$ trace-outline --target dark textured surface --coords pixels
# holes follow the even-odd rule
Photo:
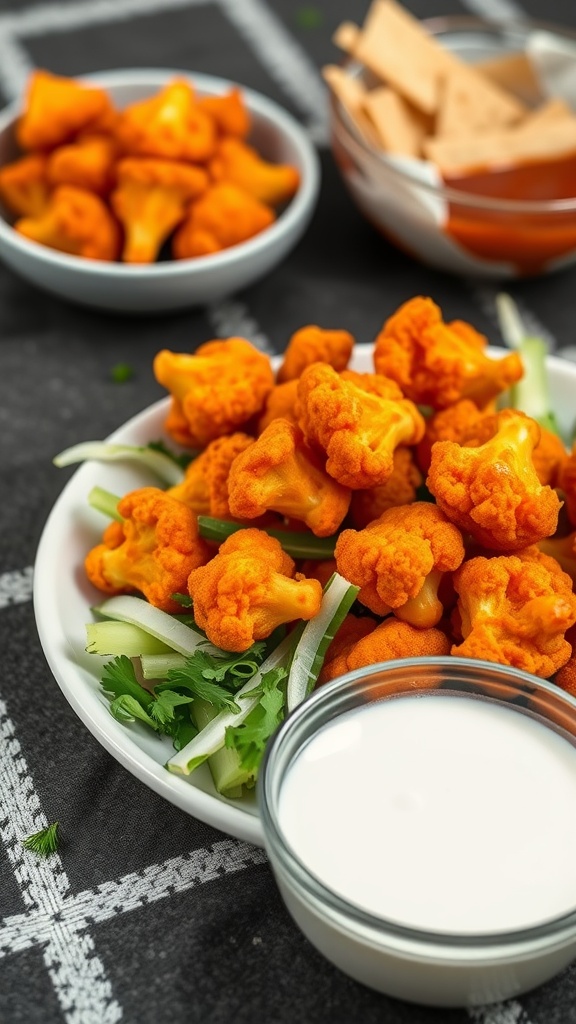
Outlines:
[[[106,1024],[120,1019],[132,1024],[253,1024],[349,1024],[462,1024],[471,1018],[483,1024],[575,1024],[575,970],[517,1002],[489,1011],[434,1011],[395,1002],[364,989],[336,971],[310,947],[285,913],[267,865],[249,859],[238,873],[222,874],[180,892],[147,887],[145,869],[221,844],[226,837],[164,802],[114,761],[89,734],[62,697],[43,659],[29,599],[3,607],[0,581],[0,633],[2,652],[0,691],[44,815],[63,824],[62,862],[72,897],[131,876],[124,888],[139,895],[135,910],[120,901],[115,913],[78,931],[70,942],[88,942],[84,966],[75,977],[64,977],[62,963],[50,961],[48,936],[40,920],[27,949],[13,938],[21,913],[34,911],[34,901],[0,845],[0,1024]],[[78,440],[104,436],[162,394],[151,373],[151,358],[161,346],[188,352],[214,335],[214,313],[197,311],[159,317],[117,317],[76,308],[39,292],[0,266],[0,451],[1,483],[0,576],[32,566],[44,519],[70,473],[52,468],[53,454]],[[308,322],[347,328],[362,342],[371,342],[386,315],[414,293],[432,294],[449,318],[470,319],[498,344],[493,321],[493,290],[428,270],[392,248],[363,221],[347,197],[328,151],[322,153],[323,187],[315,217],[305,238],[278,270],[235,300],[279,353],[295,329]],[[181,67],[223,75],[259,89],[303,116],[221,8],[211,3],[164,8],[121,21],[21,36],[29,60],[66,74],[128,65]],[[270,0],[278,19],[316,66],[336,57],[329,35],[343,17],[361,20],[367,4],[329,0],[301,6],[286,0]],[[511,288],[561,348],[573,344],[575,270]],[[576,26],[573,0],[526,0],[525,11]],[[419,16],[465,11],[455,0],[437,10],[426,0],[409,4]],[[135,377],[121,386],[112,382],[111,369],[118,361],[131,363]],[[16,845],[5,806],[0,806],[0,830],[13,854]],[[23,15],[25,5],[14,1],[0,3],[0,39],[5,11]],[[11,757],[16,747],[4,736],[4,749]],[[54,8],[79,7],[71,0]]]

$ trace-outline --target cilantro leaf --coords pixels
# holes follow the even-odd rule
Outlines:
[[[150,712],[151,716],[160,726],[164,726],[175,720],[175,708],[181,705],[185,705],[191,703],[194,698],[177,693],[169,688],[158,693],[155,700],[150,707]]]
[[[236,750],[242,767],[255,776],[268,741],[284,717],[285,707],[285,681],[288,673],[281,667],[266,673],[262,678],[259,686],[252,691],[253,695],[260,691],[260,701],[243,723],[238,726],[227,727],[225,744],[227,748]]]
[[[229,690],[218,684],[204,678],[197,658],[200,652],[196,652],[186,663],[182,668],[170,670],[167,675],[167,681],[157,686],[154,692],[160,697],[163,692],[173,691],[177,688],[183,689],[192,695],[190,700],[196,697],[206,700],[218,711],[226,709],[237,713],[241,710]]]
[[[40,856],[48,856],[53,853],[58,849],[60,839],[59,834],[59,822],[56,821],[45,828],[24,838],[21,842],[25,849],[36,853]]]
[[[135,721],[137,719],[155,730],[159,729],[153,718],[149,715],[140,702],[134,697],[127,694],[122,694],[113,700],[110,705],[110,712],[117,721],[124,723]],[[154,701],[151,705],[153,708]]]
[[[105,692],[115,698],[127,695],[135,699],[143,708],[147,708],[154,700],[153,695],[140,684],[136,677],[133,665],[129,657],[121,655],[106,663],[103,669],[101,684]]]

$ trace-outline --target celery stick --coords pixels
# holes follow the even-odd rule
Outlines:
[[[53,459],[53,463],[60,468],[88,460],[103,461],[132,461],[139,462],[155,473],[163,483],[170,486],[179,484],[183,479],[184,473],[174,460],[167,455],[144,446],[134,446],[97,441],[87,441],[73,446],[60,453]]]
[[[136,657],[144,655],[151,655],[160,656],[171,650],[167,645],[136,625],[119,621],[103,620],[98,622],[86,623],[87,642],[86,651],[93,654],[108,656],[125,655],[129,657]]]
[[[119,497],[100,487],[96,486],[91,489],[88,495],[88,502],[91,507],[105,515],[120,522],[123,522],[123,517],[118,511],[118,507]]]
[[[326,585],[321,607],[317,615],[306,624],[293,657],[287,687],[287,708],[289,712],[302,702],[314,687],[321,669],[327,649],[357,596],[360,587],[352,585],[339,574],[335,572]]]
[[[187,656],[191,655],[200,647],[211,655],[221,653],[203,635],[160,609],[153,606],[143,599],[128,595],[123,595],[108,599],[93,609],[95,613],[104,617],[137,625],[173,650]]]
[[[144,679],[161,679],[166,678],[169,672],[175,669],[180,669],[186,665],[187,659],[182,655],[172,651],[169,653],[157,653],[144,654],[141,658],[141,664],[142,674]],[[165,649],[169,652],[169,647]]]
[[[293,636],[289,634],[262,664],[256,674],[251,678],[236,692],[235,697],[241,705],[241,711],[235,713],[227,710],[219,712],[213,720],[189,743],[167,762],[166,766],[171,772],[187,775],[219,750],[224,747],[227,727],[240,725],[260,701],[260,695],[242,697],[257,688],[263,675],[275,668],[285,666],[290,659],[295,641]]]
[[[511,405],[537,421],[541,426],[554,433],[561,434],[552,407],[546,363],[547,347],[541,338],[529,336],[518,309],[510,295],[501,292],[496,298],[497,313],[502,336],[507,345],[518,352],[521,357],[524,368],[524,376],[510,388]]]
[[[223,747],[207,759],[217,793],[230,798],[239,798],[242,794],[242,787],[254,782],[253,775],[241,766],[239,756],[235,750]],[[196,698],[190,708],[192,718],[200,733],[217,715],[213,705],[200,698]]]

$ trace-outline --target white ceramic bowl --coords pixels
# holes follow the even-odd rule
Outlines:
[[[317,155],[303,128],[281,107],[258,93],[242,87],[243,96],[252,118],[251,142],[268,160],[292,164],[299,170],[301,180],[298,192],[271,226],[250,240],[216,254],[192,259],[169,261],[147,266],[95,261],[64,254],[29,240],[13,230],[6,212],[0,205],[0,258],[19,274],[41,288],[76,303],[104,309],[137,312],[172,310],[206,304],[246,287],[273,269],[297,243],[308,225],[317,199],[320,177]],[[119,109],[153,94],[175,77],[188,77],[200,95],[225,93],[234,83],[220,78],[177,70],[136,69],[103,72],[87,76],[82,80],[104,87]],[[0,165],[10,162],[18,156],[14,135],[14,125],[20,111],[20,104],[13,104],[0,114]]]

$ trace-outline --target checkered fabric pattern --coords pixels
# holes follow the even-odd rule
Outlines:
[[[262,850],[217,832],[166,803],[129,774],[102,749],[71,711],[47,669],[37,637],[31,603],[32,567],[42,525],[69,473],[52,468],[51,456],[78,440],[102,437],[162,394],[151,374],[152,355],[161,347],[185,351],[214,336],[244,335],[269,352],[282,352],[291,333],[305,322],[348,328],[362,342],[371,342],[386,315],[415,293],[433,294],[448,317],[469,319],[496,341],[494,287],[450,278],[420,266],[384,242],[351,206],[327,148],[325,95],[318,68],[336,56],[329,37],[343,18],[363,19],[366,0],[315,0],[312,11],[294,0],[55,0],[1,0],[0,5],[0,90],[6,102],[18,95],[33,65],[69,75],[116,67],[149,66],[182,68],[229,77],[273,97],[303,122],[321,151],[323,189],[312,226],[293,254],[265,280],[240,295],[199,311],[144,318],[113,316],[72,307],[36,290],[0,266],[0,640],[0,1021],[4,1024],[191,1024],[295,1024],[466,1024],[569,1024],[576,1021],[576,967],[521,1000],[471,1011],[435,1011],[392,1001],[358,985],[331,967],[305,940],[285,912]],[[569,358],[573,355],[575,268],[551,278],[516,284],[511,290],[533,328]],[[536,16],[576,25],[574,0],[465,0],[445,0],[438,11],[426,0],[411,0],[408,5],[419,17],[437,13],[479,13],[497,18]],[[56,818],[63,825],[61,852],[44,861],[22,849],[21,838]],[[112,382],[110,368],[121,361],[134,366],[134,378],[121,385]]]

